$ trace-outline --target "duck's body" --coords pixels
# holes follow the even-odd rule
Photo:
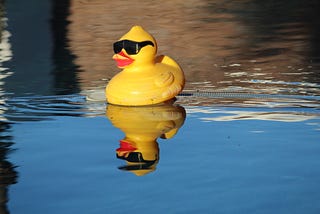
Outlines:
[[[129,106],[158,104],[169,100],[175,97],[183,89],[184,81],[183,73],[178,64],[177,64],[170,58],[166,56],[158,57],[154,65],[150,65],[133,71],[125,69],[114,77],[109,83],[106,90],[106,95],[109,103]]]
[[[161,56],[155,57],[156,49],[156,43],[152,36],[146,32],[139,26],[135,26],[124,36],[119,41],[134,41],[138,43],[149,42],[150,40],[151,43],[142,47],[135,53],[131,55],[124,49],[113,57],[118,63],[118,67],[123,68],[123,70],[111,79],[106,88],[106,97],[108,102],[113,104],[130,106],[149,105],[161,103],[172,99],[183,90],[185,80],[183,72],[179,65],[174,60],[167,56]]]

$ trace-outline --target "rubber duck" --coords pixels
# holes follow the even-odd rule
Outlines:
[[[125,137],[120,142],[120,146],[116,151],[117,158],[122,159],[126,161],[126,165],[119,167],[119,169],[131,172],[138,176],[141,176],[154,171],[159,160],[159,148],[157,140],[159,138],[168,139],[173,137],[178,131],[185,121],[186,113],[184,108],[180,106],[174,105],[135,106],[137,107],[122,106],[109,104],[106,109],[106,116],[116,128],[118,128],[125,133]]]
[[[156,56],[157,50],[157,43],[153,36],[148,33],[140,26],[133,26],[130,31],[121,37],[118,41],[113,44],[114,52],[113,58],[116,62],[118,67],[124,69],[111,79],[106,88],[106,98],[108,103],[119,105],[132,106],[137,106],[158,104],[172,99],[183,90],[185,82],[184,73],[180,67],[174,60],[169,57],[164,55]]]

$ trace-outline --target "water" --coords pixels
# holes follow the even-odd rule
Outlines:
[[[202,1],[111,1],[55,1],[45,0],[25,1],[11,0],[0,3],[0,30],[1,34],[0,53],[0,170],[1,213],[250,213],[320,213],[319,167],[320,93],[319,14],[319,3],[315,1]],[[167,54],[176,60],[183,67],[187,80],[184,96],[180,96],[174,105],[132,108],[107,105],[103,100],[103,89],[109,80],[118,70],[112,60],[112,44],[134,24],[141,24],[157,38],[160,54]]]

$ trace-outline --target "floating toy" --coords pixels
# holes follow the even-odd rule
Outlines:
[[[119,167],[119,169],[131,172],[139,176],[144,175],[155,170],[159,159],[159,149],[157,141],[159,137],[166,139],[172,138],[183,124],[185,120],[186,114],[184,108],[180,106],[170,105],[144,106],[136,107],[130,106],[108,105],[106,111],[106,115],[114,126],[118,128],[125,133],[125,137],[120,142],[120,146],[116,151],[117,157],[120,159],[126,160],[127,165]]]
[[[183,72],[179,65],[174,60],[167,56],[162,55],[156,57],[157,48],[157,44],[154,38],[140,26],[133,26],[130,31],[123,36],[118,41],[113,44],[115,54],[112,58],[117,62],[117,66],[123,70],[111,79],[106,88],[106,97],[108,103],[120,105],[131,106],[151,105],[165,102],[173,98],[182,91],[185,81]]]

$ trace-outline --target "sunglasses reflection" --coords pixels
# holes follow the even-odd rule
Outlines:
[[[114,126],[124,132],[125,136],[120,142],[120,146],[116,151],[117,158],[121,159],[126,161],[126,165],[118,167],[121,170],[128,171],[133,173],[138,176],[142,176],[155,170],[159,160],[159,146],[157,140],[158,138],[167,139],[174,137],[185,121],[186,115],[185,109],[181,106],[169,104],[165,104],[157,106],[131,107],[123,106],[119,106],[108,104],[106,111],[106,115],[113,125]]]

